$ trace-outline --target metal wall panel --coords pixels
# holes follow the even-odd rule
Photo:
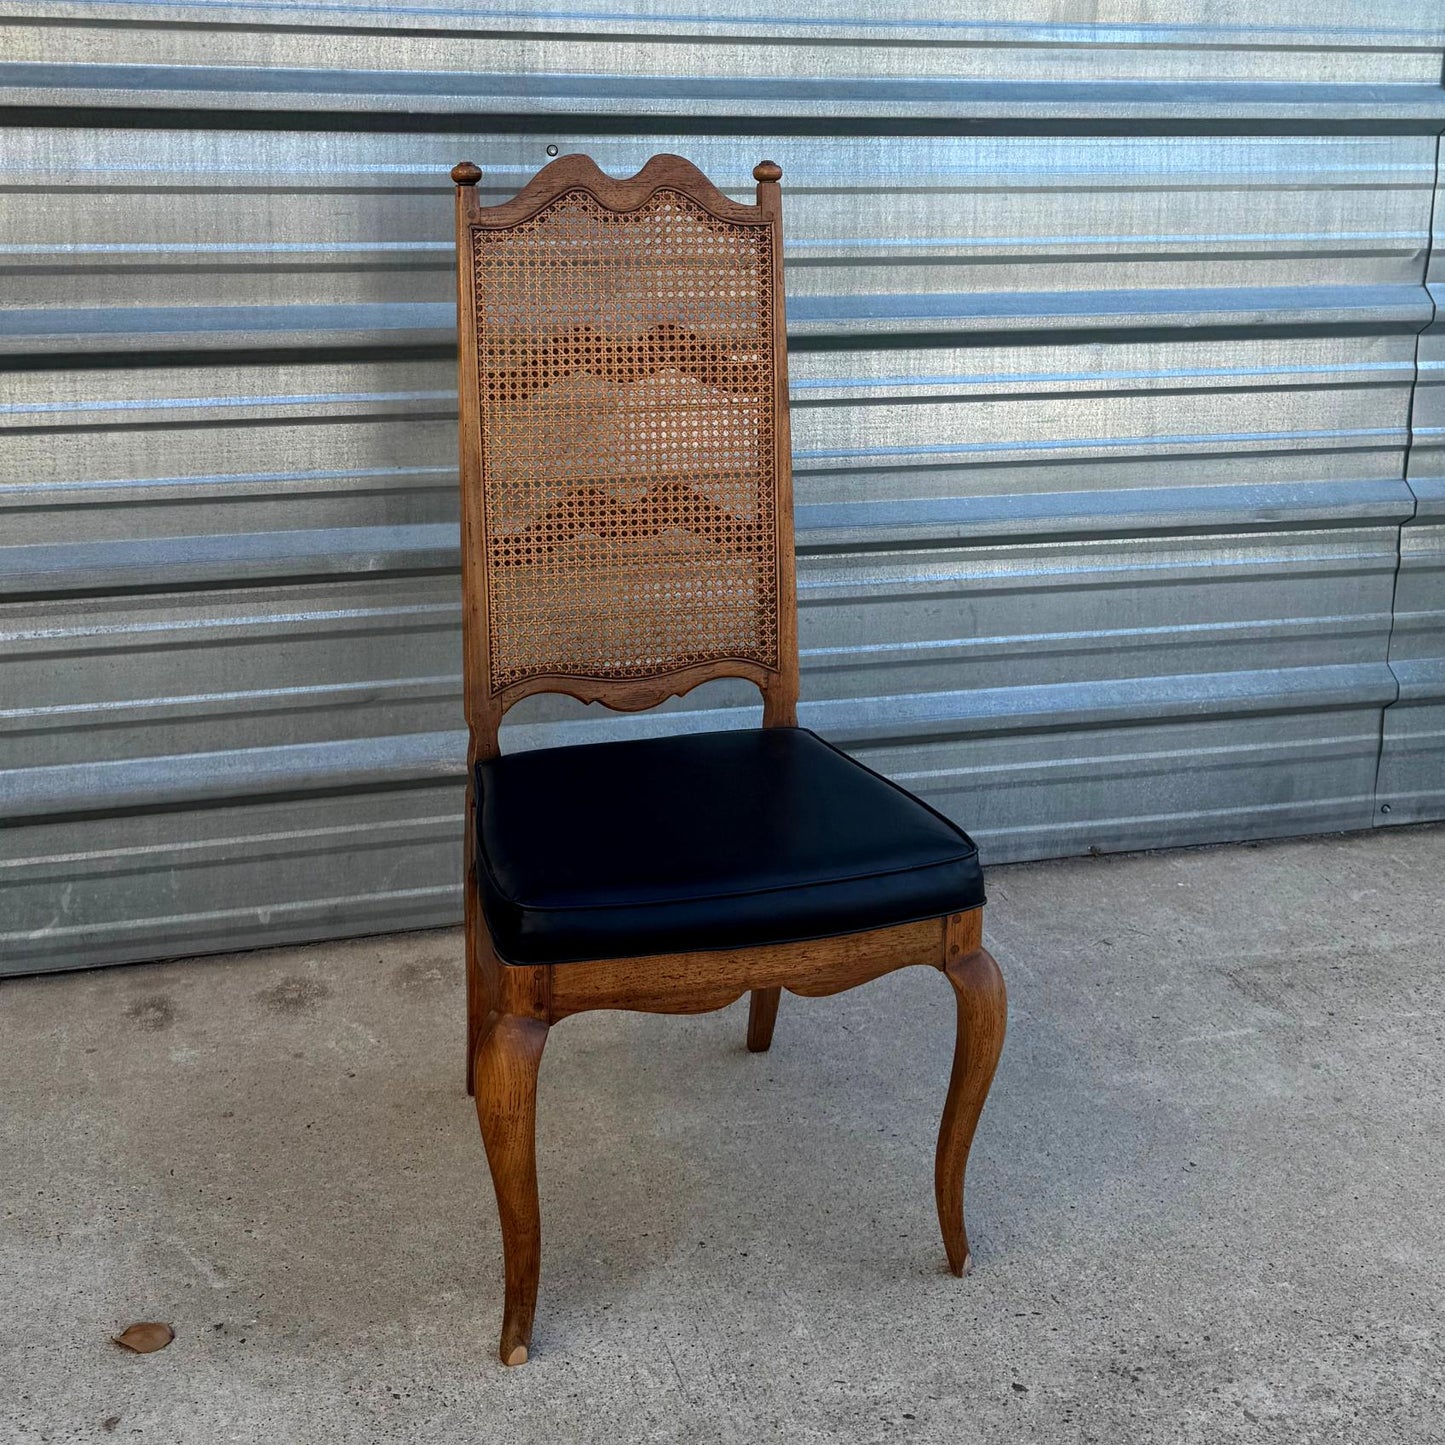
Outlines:
[[[1445,815],[1445,385],[1445,341],[1426,276],[1444,104],[1445,15],[1424,0],[1360,7],[1275,1],[1229,26],[1202,0],[1151,24],[1148,5],[981,4],[955,22],[925,6],[725,5],[496,14],[455,5],[1,4],[7,137],[0,163],[0,267],[5,275],[0,528],[0,970],[64,967],[449,921],[457,916],[461,760],[449,166],[464,155],[482,164],[488,201],[511,194],[556,145],[628,175],[658,149],[684,153],[742,198],[762,154],[784,165],[805,719],[968,825],[991,860],[1279,834]],[[746,688],[719,683],[642,719],[531,698],[506,728],[508,747],[754,721]]]
[[[1419,338],[1417,387],[1414,398],[1411,446],[1407,474],[1415,502],[1415,511],[1402,531],[1390,663],[1399,685],[1398,699],[1385,713],[1378,791],[1378,822],[1405,823],[1445,818],[1445,210],[1437,183],[1434,222],[1435,235],[1427,282],[1434,309],[1434,323]]]

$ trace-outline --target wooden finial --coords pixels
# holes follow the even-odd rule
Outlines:
[[[453,181],[459,186],[475,186],[481,178],[483,172],[475,163],[468,161],[463,161],[454,166],[450,173]]]
[[[753,178],[760,183],[776,183],[781,179],[782,169],[777,163],[770,160],[762,160],[753,170]]]

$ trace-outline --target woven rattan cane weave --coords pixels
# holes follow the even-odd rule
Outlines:
[[[474,230],[486,555],[490,593],[490,681],[494,689],[536,676],[658,677],[692,664],[731,659],[777,668],[777,529],[773,506],[774,390],[771,253],[768,226],[718,219],[674,189],[659,189],[634,210],[613,213],[582,189],[574,188],[515,226]]]
[[[972,850],[966,835],[898,788],[796,726],[798,670],[779,167],[758,165],[756,205],[732,201],[683,158],[658,155],[630,180],[608,178],[584,155],[552,162],[509,201],[482,208],[475,164],[456,166],[465,708],[470,732],[466,836],[467,1062],[501,1218],[506,1282],[500,1357],[510,1365],[527,1359],[537,1295],[541,1245],[534,1134],[537,1070],[551,1024],[597,1007],[685,1014],[723,1007],[751,990],[748,1048],[769,1048],[781,990],[828,995],[913,963],[942,969],[957,995],[958,1039],[935,1160],[936,1200],[950,1267],[961,1274],[970,1263],[963,1219],[964,1166],[1004,1038],[1005,993],[996,964],[982,946],[982,884],[974,850],[938,866],[961,869],[910,909],[899,880],[939,876],[885,837],[885,815]],[[740,790],[733,769],[700,800],[696,825],[687,798],[652,782],[680,742],[565,750],[570,757],[502,758],[497,735],[504,712],[524,695],[551,690],[633,712],[722,676],[748,678],[762,691],[764,729],[726,755],[811,758],[837,785]],[[705,866],[665,908],[657,892],[694,835],[733,817]],[[819,863],[835,834],[802,821],[827,815],[815,800],[852,798],[836,816],[863,870],[831,877]],[[716,735],[681,739],[687,784],[704,777],[703,755],[720,756]],[[589,895],[551,905],[565,844]],[[581,917],[605,920],[570,954],[557,939]],[[772,862],[726,871],[749,852],[815,867],[809,878]],[[802,925],[799,900],[842,886]],[[606,896],[598,899],[596,847],[609,852]],[[535,896],[507,890],[523,873],[526,860]],[[590,941],[621,938],[628,955]],[[746,877],[749,914],[733,884]]]

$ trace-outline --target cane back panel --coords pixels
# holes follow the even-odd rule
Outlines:
[[[778,485],[775,226],[758,209],[715,198],[743,220],[723,215],[677,185],[657,185],[625,208],[595,192],[611,184],[597,171],[598,187],[576,183],[516,215],[528,192],[490,214],[480,209],[462,238],[474,288],[476,396],[480,441],[480,563],[486,618],[486,684],[491,694],[536,690],[525,684],[541,678],[648,679],[708,663],[740,662],[775,671],[780,666]]]

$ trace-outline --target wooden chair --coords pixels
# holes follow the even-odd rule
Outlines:
[[[582,154],[553,160],[505,205],[480,207],[475,164],[456,166],[465,707],[470,733],[466,847],[467,1065],[500,1211],[506,1282],[500,1356],[510,1366],[527,1359],[537,1295],[540,1235],[534,1133],[537,1070],[551,1024],[599,1007],[686,1014],[722,1008],[750,990],[748,1049],[769,1048],[781,990],[828,995],[915,963],[941,968],[957,995],[957,1043],[936,1153],[936,1201],[950,1268],[961,1275],[971,1264],[963,1217],[964,1166],[1003,1042],[1007,1000],[998,967],[981,945],[982,880],[974,844],[948,820],[797,725],[798,664],[778,165],[759,163],[755,206],[731,201],[683,158],[657,155],[631,180],[610,179]],[[501,716],[523,696],[552,690],[623,711],[643,710],[721,676],[755,682],[764,701],[762,728],[498,754]]]

